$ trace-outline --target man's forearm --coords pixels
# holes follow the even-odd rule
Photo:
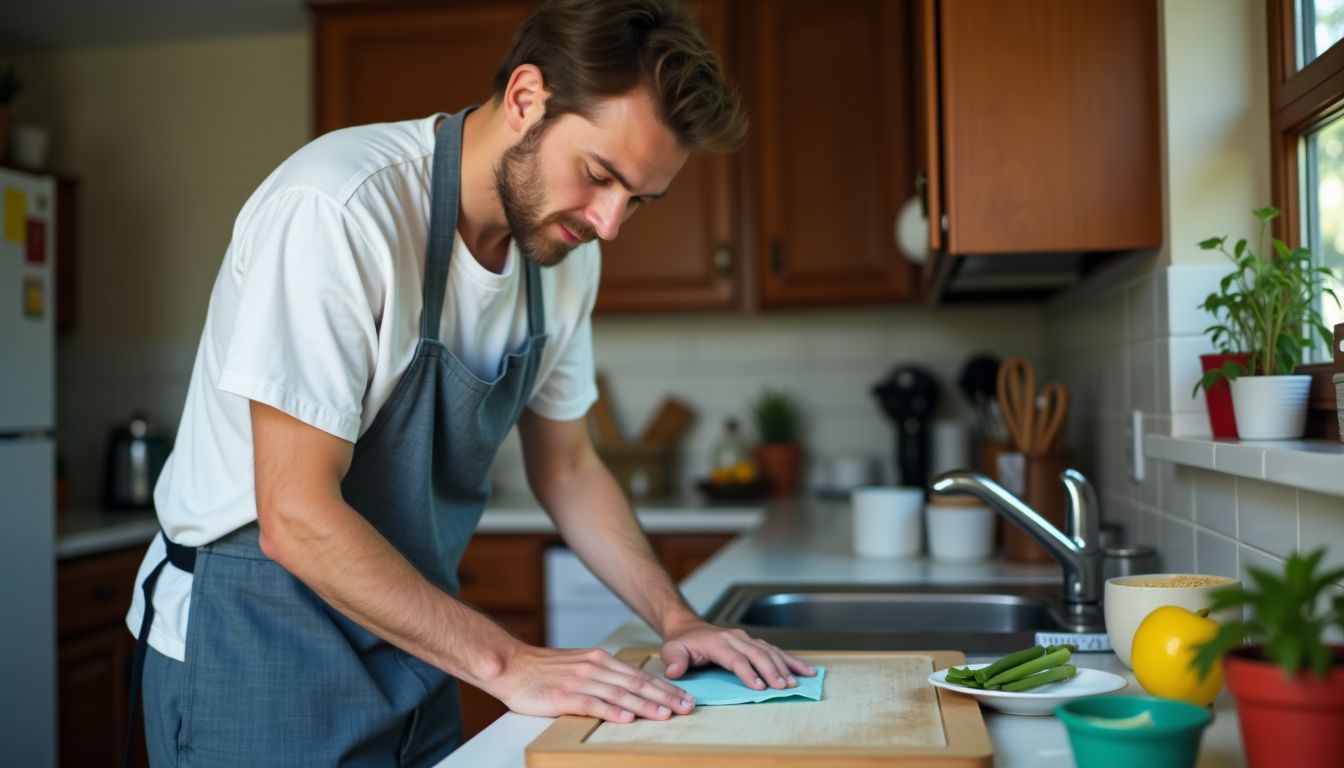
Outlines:
[[[665,638],[681,624],[699,619],[687,604],[652,550],[647,537],[639,526],[628,503],[608,470],[596,456],[591,456],[565,475],[534,484],[534,489],[543,505],[552,516],[563,538],[597,576]]]
[[[296,510],[267,510],[260,518],[263,551],[310,587],[329,604],[365,628],[415,656],[463,680],[484,688],[504,669],[503,653],[513,641],[506,631],[431,583],[356,511],[339,500],[327,500]]]

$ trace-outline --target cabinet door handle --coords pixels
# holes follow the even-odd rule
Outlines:
[[[459,571],[459,587],[465,587],[473,583],[477,580],[475,574],[469,570],[463,570]]]
[[[109,601],[117,597],[121,590],[116,585],[104,583],[96,586],[93,591],[93,597],[95,601],[100,603]]]
[[[713,259],[713,263],[715,267],[720,274],[728,274],[732,266],[733,258],[731,249],[727,246],[720,245],[714,252]]]
[[[774,240],[771,245],[770,254],[770,261],[772,272],[779,273],[783,271],[783,249],[780,240]]]

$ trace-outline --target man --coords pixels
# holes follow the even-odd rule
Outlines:
[[[141,640],[146,731],[154,765],[433,764],[458,745],[460,730],[455,678],[477,685],[522,714],[586,714],[619,723],[689,713],[695,704],[683,690],[598,651],[529,647],[456,599],[456,565],[490,494],[488,472],[503,436],[518,424],[529,483],[571,548],[663,637],[669,679],[698,664],[720,663],[753,688],[794,686],[811,668],[767,643],[706,624],[688,608],[651,551],[619,489],[592,449],[583,417],[595,398],[589,319],[600,269],[594,238],[612,239],[635,209],[663,195],[691,151],[732,149],[745,135],[745,118],[711,51],[675,0],[555,0],[525,22],[495,79],[493,100],[473,112],[335,131],[302,148],[269,176],[243,207],[213,291],[178,438],[154,495],[163,532],[146,554],[128,624]]]

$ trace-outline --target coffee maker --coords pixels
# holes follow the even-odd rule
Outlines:
[[[930,422],[939,402],[940,388],[938,381],[928,370],[914,365],[897,366],[887,377],[877,383],[872,390],[886,416],[892,421],[896,434],[896,445],[898,480],[901,486],[924,488],[928,483],[930,444]]]

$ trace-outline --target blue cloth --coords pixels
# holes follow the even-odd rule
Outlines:
[[[808,700],[821,701],[825,667],[816,667],[816,673],[814,677],[796,676],[799,685],[795,688],[755,690],[747,686],[732,672],[717,666],[711,666],[689,671],[684,677],[668,681],[694,696],[697,706],[725,705],[761,702],[774,699],[803,701]]]

